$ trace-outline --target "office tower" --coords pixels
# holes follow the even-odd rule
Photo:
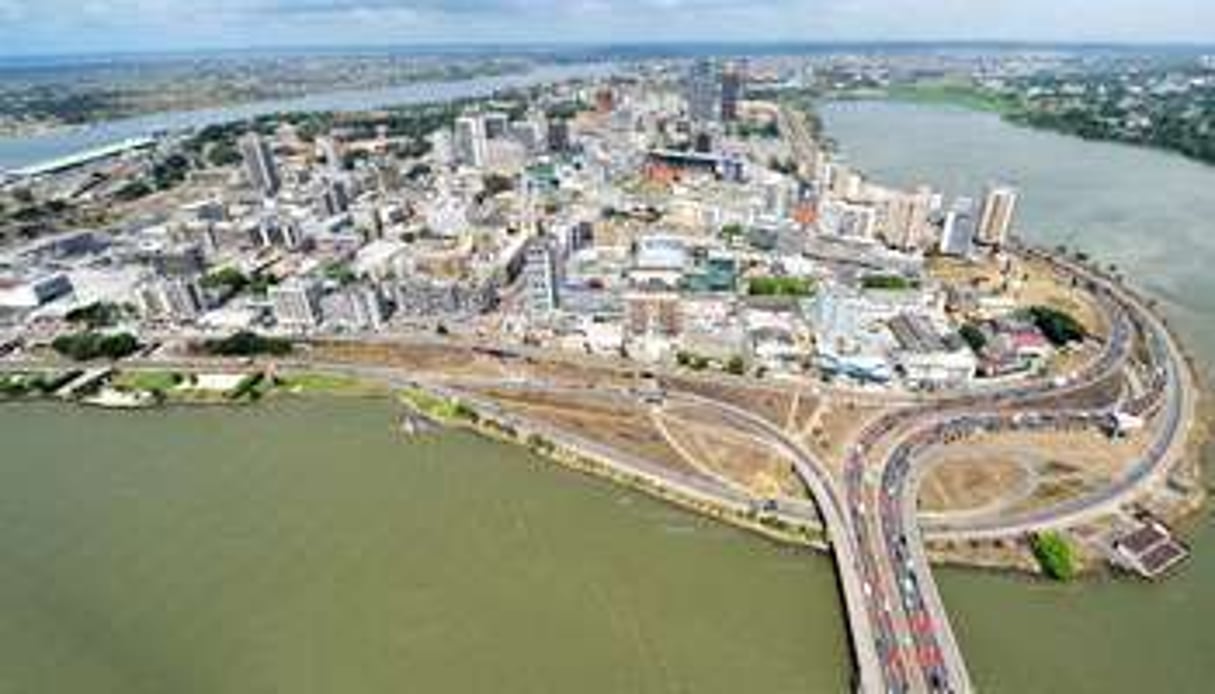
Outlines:
[[[533,240],[527,251],[524,269],[525,292],[528,312],[531,317],[543,318],[555,311],[558,305],[557,267],[556,256],[552,243],[544,236]]]
[[[701,122],[711,122],[717,119],[719,109],[720,89],[715,67],[710,60],[698,60],[693,65],[688,75],[687,82],[687,98],[690,118],[694,121]]]
[[[319,154],[325,161],[327,168],[333,171],[338,171],[344,168],[344,160],[339,143],[335,138],[326,136],[327,137],[318,137],[316,141],[316,148]]]
[[[547,142],[549,151],[553,153],[561,153],[569,151],[571,144],[569,125],[568,121],[564,119],[553,119],[548,122],[547,135]]]
[[[988,190],[979,223],[977,239],[981,244],[998,248],[1003,246],[1007,243],[1010,233],[1018,199],[1018,195],[1015,189],[1009,187],[999,186]]]
[[[930,245],[932,238],[931,216],[932,212],[932,191],[924,186],[909,194],[897,194],[887,203],[885,223],[883,229],[883,238],[889,246],[904,251],[913,251],[920,250]]]
[[[276,195],[281,186],[281,181],[272,152],[268,144],[256,133],[250,133],[240,138],[239,147],[249,181],[254,188],[267,198]]]
[[[345,183],[340,180],[327,180],[321,200],[321,210],[325,217],[334,217],[349,211],[350,202]]]
[[[726,122],[737,121],[739,104],[742,97],[744,75],[741,65],[733,65],[723,73],[721,81],[721,119]]]
[[[255,245],[262,248],[278,247],[288,250],[295,250],[303,246],[303,237],[297,224],[292,220],[284,219],[272,214],[263,218],[253,230],[252,239]]]
[[[485,164],[487,149],[485,122],[480,116],[471,115],[458,118],[454,124],[453,153],[458,164],[475,167],[480,167]]]
[[[195,320],[202,312],[205,307],[202,290],[194,279],[157,277],[146,281],[137,287],[135,294],[136,304],[144,321],[163,322],[187,322]]]
[[[503,137],[507,134],[509,123],[509,119],[507,114],[499,112],[492,112],[485,115],[483,120],[484,124],[485,135],[487,139],[497,139]]]
[[[510,127],[510,132],[513,138],[518,142],[530,153],[536,153],[543,145],[543,134],[540,125],[536,122],[532,120],[525,120],[512,123]]]
[[[963,257],[970,256],[973,250],[977,225],[975,217],[975,203],[973,199],[964,197],[956,200],[946,216],[940,247],[940,252],[944,255]]]
[[[322,315],[320,309],[320,286],[315,281],[303,278],[295,278],[287,282],[269,289],[269,295],[275,320],[281,326],[292,329],[307,329],[314,328],[320,324]]]

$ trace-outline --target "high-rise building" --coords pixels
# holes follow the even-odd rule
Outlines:
[[[323,137],[318,137],[316,141],[316,148],[320,156],[324,158],[327,167],[332,171],[340,171],[344,166],[344,159],[341,151],[340,144],[335,138],[328,136]]]
[[[326,180],[320,203],[322,213],[327,217],[332,217],[343,214],[350,209],[350,199],[344,182],[337,179]]]
[[[738,119],[739,103],[742,97],[744,74],[742,67],[736,64],[723,72],[721,82],[721,119],[726,122],[731,122]]]
[[[975,210],[975,203],[973,199],[964,197],[956,200],[946,216],[940,246],[940,252],[944,255],[963,257],[971,256],[973,250],[977,225]]]
[[[720,86],[715,65],[709,60],[703,59],[695,62],[689,72],[687,80],[687,98],[690,118],[694,121],[701,122],[711,122],[717,120],[720,108]]]
[[[161,322],[189,322],[195,320],[202,312],[205,307],[203,293],[198,283],[194,279],[157,277],[140,284],[136,289],[135,294],[136,305],[144,321]]]
[[[485,134],[488,139],[496,139],[506,136],[509,125],[509,118],[506,113],[498,112],[491,112],[484,115],[484,126]]]
[[[281,180],[270,146],[256,133],[249,133],[240,139],[239,146],[248,178],[252,186],[264,196],[271,197],[277,194],[281,186]]]
[[[314,328],[319,325],[322,317],[320,306],[321,290],[319,284],[306,278],[295,278],[284,283],[270,288],[268,293],[272,305],[274,318],[279,325],[286,328],[299,330]]]
[[[911,193],[900,193],[891,198],[886,205],[886,215],[883,226],[882,237],[889,246],[904,251],[912,251],[921,250],[929,246],[933,240],[931,219],[932,211],[932,191],[924,186]]]
[[[551,153],[563,153],[569,151],[571,147],[571,142],[569,124],[568,120],[559,118],[548,120],[547,129],[547,142],[548,148]]]
[[[271,214],[262,218],[258,224],[252,231],[252,239],[255,245],[262,248],[276,247],[291,250],[299,249],[303,244],[303,236],[297,223],[293,220],[283,218],[275,214]]]
[[[978,242],[984,245],[1000,248],[1006,244],[1010,234],[1018,200],[1018,195],[1015,189],[1003,186],[997,186],[988,190],[985,200],[978,228],[977,237]]]
[[[453,154],[457,163],[474,167],[484,166],[487,155],[487,142],[485,122],[481,116],[473,115],[459,117],[454,123]]]
[[[527,251],[523,274],[528,314],[535,318],[542,318],[552,313],[558,306],[558,279],[556,255],[553,245],[548,238],[541,237],[533,240]]]

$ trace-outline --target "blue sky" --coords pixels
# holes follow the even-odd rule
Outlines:
[[[423,43],[480,43],[704,41],[792,41],[986,39],[1140,42],[1215,42],[1215,0],[0,0],[0,55],[325,45],[407,45]]]

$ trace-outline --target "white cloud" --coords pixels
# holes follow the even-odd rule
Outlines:
[[[1066,41],[1215,41],[1215,3],[1210,0],[985,0],[84,0],[0,0],[0,52],[33,53],[75,49],[174,48],[287,44],[533,41],[627,42],[641,40],[763,40],[806,41],[908,39],[1012,39]]]

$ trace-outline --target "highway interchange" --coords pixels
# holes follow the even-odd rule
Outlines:
[[[1116,281],[1070,261],[1025,248],[1021,252],[1046,260],[1087,288],[1106,315],[1109,330],[1099,355],[1067,381],[1038,381],[962,394],[936,394],[901,406],[866,426],[851,446],[842,478],[777,425],[733,402],[670,388],[664,393],[667,405],[690,404],[710,408],[729,424],[763,440],[788,459],[814,499],[818,518],[804,508],[780,508],[787,517],[821,523],[835,559],[856,668],[855,685],[858,692],[969,692],[975,690],[931,572],[915,507],[926,454],[936,447],[983,432],[1103,426],[1115,410],[1151,418],[1156,424],[1150,448],[1120,477],[1099,491],[1022,515],[947,522],[928,529],[931,536],[961,539],[1019,537],[1043,530],[1072,527],[1117,511],[1166,476],[1184,446],[1195,407],[1191,370],[1167,328],[1142,299]],[[419,385],[448,396],[473,398],[474,404],[537,430],[536,424],[476,395],[480,387],[504,387],[570,391],[570,387],[515,379],[423,378],[393,367],[334,363],[305,359],[281,367],[345,374],[382,381],[394,386]],[[624,473],[643,473],[648,479],[691,496],[742,508],[748,500],[692,476],[674,478],[671,471],[549,427],[539,430],[602,459],[614,461]],[[1126,399],[1123,388],[1103,387],[1121,379],[1137,338],[1145,345],[1150,376],[1145,392]],[[159,361],[131,361],[129,368],[215,369],[215,360]],[[575,389],[581,396],[630,397],[629,393]],[[524,349],[520,353],[539,360],[548,354]]]

